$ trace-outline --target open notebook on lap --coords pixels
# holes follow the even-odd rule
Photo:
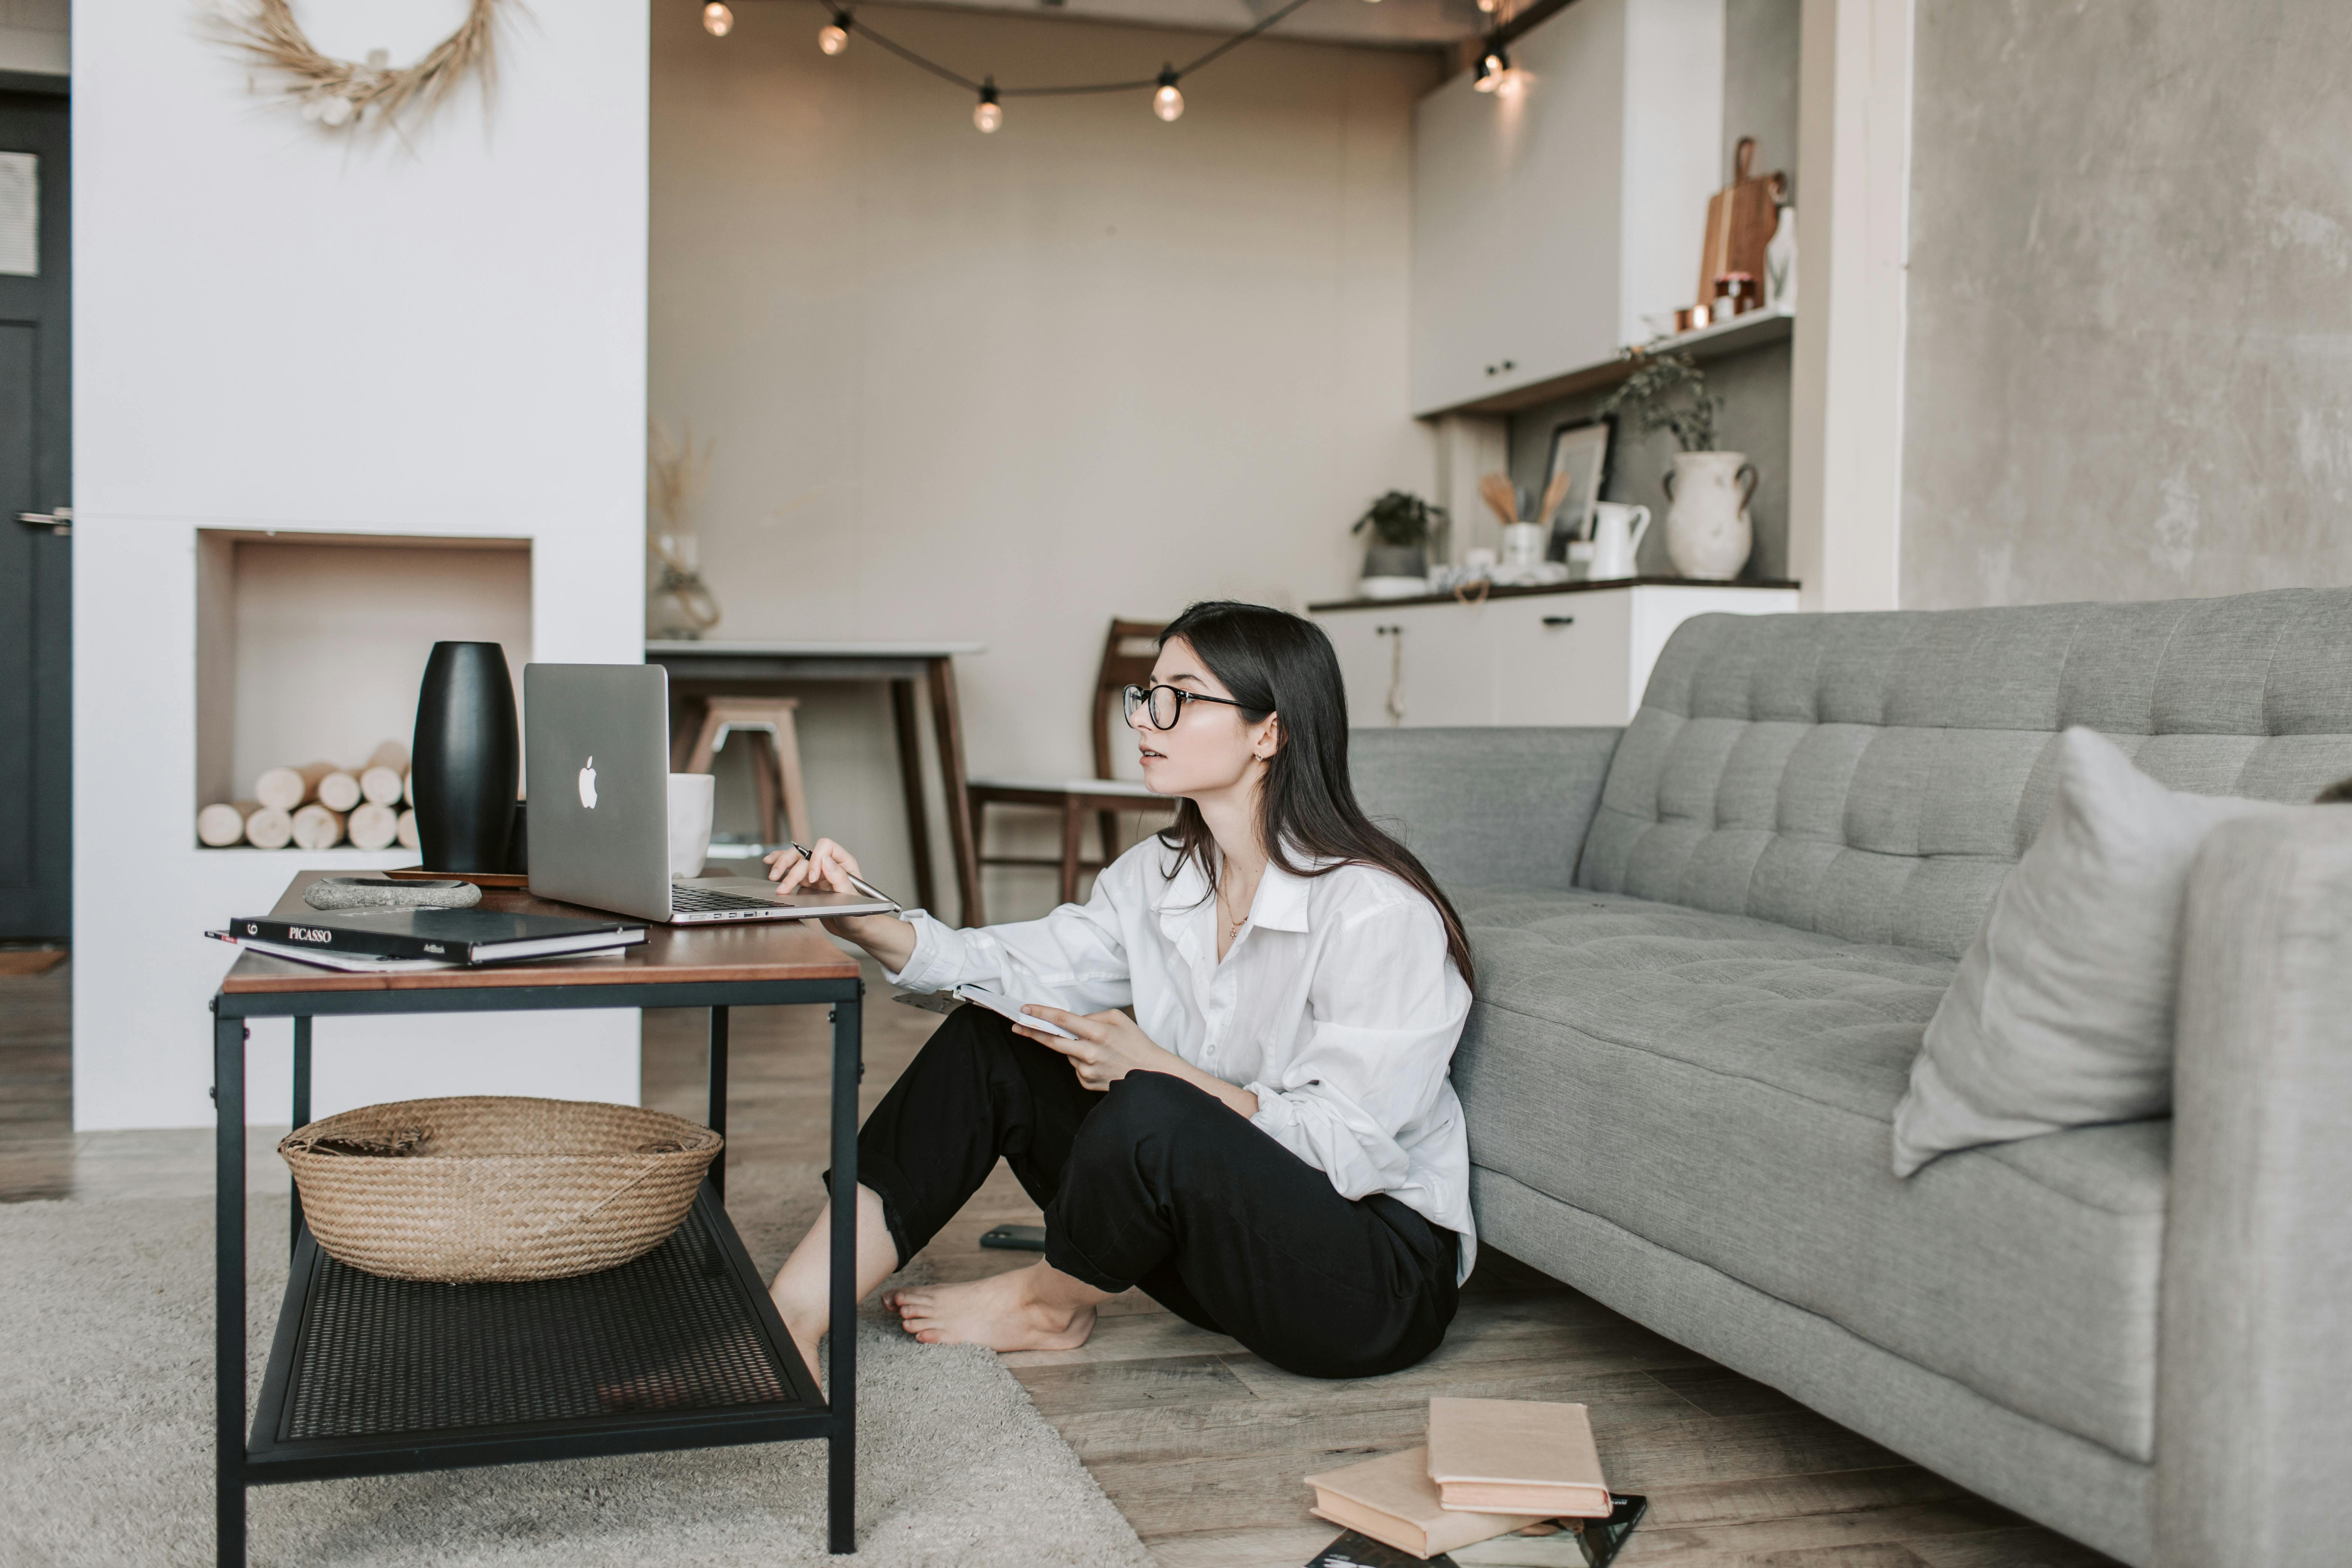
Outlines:
[[[898,907],[889,900],[826,893],[780,894],[765,879],[726,877],[672,880],[668,860],[668,673],[660,666],[531,664],[524,667],[530,889],[536,896],[676,924],[889,912]]]

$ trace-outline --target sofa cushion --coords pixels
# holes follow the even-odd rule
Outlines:
[[[2037,832],[2053,794],[2057,731],[2079,724],[2113,737],[2143,772],[2171,789],[2301,803],[2352,768],[2352,590],[2289,590],[2212,599],[1879,614],[1694,617],[1669,639],[1614,760],[1577,873],[1580,886],[1761,919],[1862,942],[1904,944],[1957,958],[1971,941],[2002,878]]]
[[[1475,1163],[1834,1322],[2013,1409],[2145,1462],[2151,1457],[2155,1317],[2170,1123],[2151,1121],[2083,1129],[1946,1157],[1905,1183],[1885,1160],[1895,1104],[1955,963],[1931,951],[1854,942],[1737,916],[1590,891],[1454,889],[1475,946],[1482,984],[1454,1069]]]

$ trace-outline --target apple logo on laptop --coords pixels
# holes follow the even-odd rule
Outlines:
[[[597,805],[596,776],[593,756],[590,756],[578,776],[579,797],[583,807],[592,810]]]

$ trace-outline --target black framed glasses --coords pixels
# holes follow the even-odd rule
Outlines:
[[[1235,700],[1218,698],[1163,684],[1150,686],[1128,685],[1121,691],[1125,718],[1131,726],[1139,713],[1145,714],[1153,728],[1163,731],[1174,729],[1187,702],[1204,702],[1246,709],[1247,705]]]

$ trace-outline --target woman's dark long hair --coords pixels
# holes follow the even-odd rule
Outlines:
[[[1271,607],[1225,601],[1194,603],[1160,635],[1160,645],[1181,637],[1235,700],[1252,725],[1279,714],[1279,745],[1267,765],[1260,798],[1260,836],[1272,861],[1291,875],[1316,877],[1349,863],[1373,866],[1392,873],[1431,901],[1441,917],[1450,957],[1466,984],[1475,984],[1474,966],[1464,926],[1456,911],[1415,856],[1367,818],[1353,794],[1347,757],[1349,731],[1343,682],[1327,634],[1308,620]],[[1163,844],[1199,867],[1213,893],[1218,868],[1215,842],[1196,803],[1181,799],[1172,826],[1159,835]],[[1293,861],[1294,853],[1328,863],[1318,870]]]

